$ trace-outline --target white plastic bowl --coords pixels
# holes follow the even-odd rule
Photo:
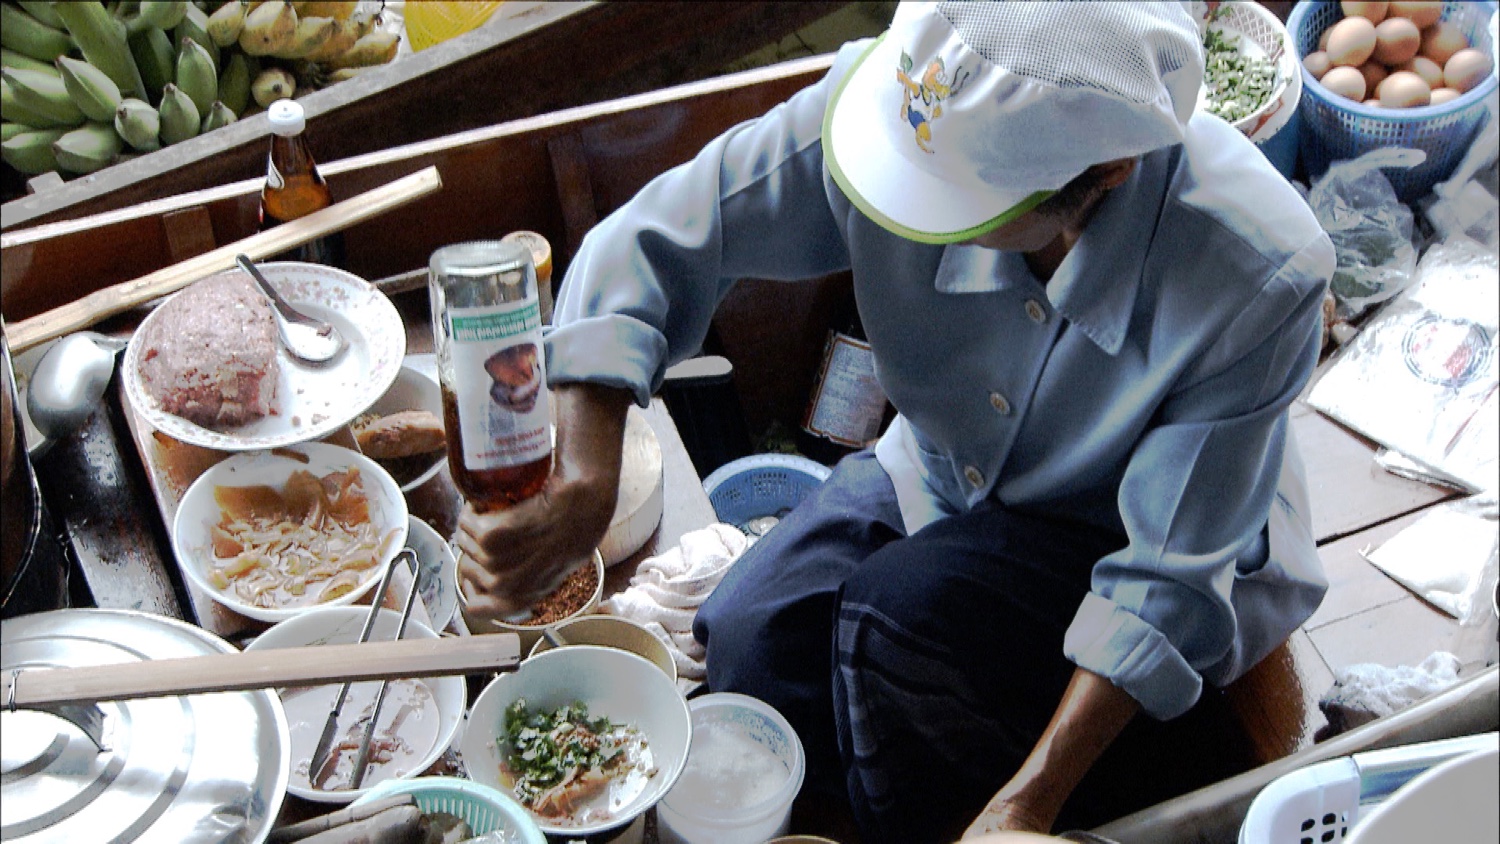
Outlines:
[[[512,795],[512,785],[501,780],[501,752],[496,740],[503,735],[503,712],[517,699],[525,699],[530,707],[552,709],[578,700],[586,705],[591,717],[602,717],[640,729],[658,771],[637,796],[607,819],[593,824],[566,825],[532,814],[543,833],[576,839],[624,829],[659,800],[676,782],[687,758],[691,729],[688,706],[669,677],[661,669],[641,656],[614,648],[586,645],[572,645],[538,654],[526,660],[516,672],[498,676],[483,691],[472,707],[459,746],[469,778]]]
[[[799,792],[805,774],[805,760],[799,737],[784,717],[771,706],[753,697],[732,693],[711,693],[691,701],[693,733],[689,762],[680,778],[658,808],[662,844],[758,844],[787,832],[793,802]]]
[[[1490,844],[1500,839],[1500,815],[1495,796],[1500,787],[1500,750],[1494,747],[1454,758],[1425,771],[1397,790],[1371,813],[1356,824],[1347,840],[1349,844],[1409,844],[1422,841],[1440,841],[1446,844]]]
[[[271,622],[285,621],[319,606],[338,606],[351,604],[367,593],[407,540],[408,514],[405,500],[390,474],[370,459],[351,450],[317,441],[283,447],[272,451],[247,452],[234,455],[204,472],[183,494],[172,530],[173,549],[180,568],[190,581],[216,601],[245,616]],[[215,486],[267,485],[282,488],[294,470],[303,469],[319,476],[358,467],[369,504],[370,517],[386,540],[376,564],[367,570],[361,583],[352,591],[313,607],[268,608],[251,605],[213,586],[206,575],[212,558],[210,531],[222,516],[214,495]],[[299,460],[294,454],[305,456],[307,461]]]
[[[340,686],[319,687],[303,694],[323,694],[328,707],[318,710],[310,704],[300,721],[298,711],[287,710],[293,768],[287,791],[306,800],[322,803],[349,803],[391,779],[412,779],[432,767],[453,742],[466,706],[466,685],[461,675],[421,679],[433,693],[439,717],[434,744],[404,774],[395,778],[381,776],[382,770],[372,767],[363,788],[355,790],[328,791],[311,788],[295,768],[308,763]],[[247,646],[247,651],[356,643],[368,615],[368,607],[330,607],[310,611],[273,626]],[[379,681],[355,683],[340,717],[341,729],[347,730],[359,715],[357,703],[372,700]],[[387,641],[393,638],[400,621],[399,613],[382,608],[369,640]],[[404,639],[436,639],[439,634],[417,621],[409,619]],[[394,712],[394,702],[388,698],[381,711],[381,723],[386,723]],[[285,690],[277,690],[286,699]]]

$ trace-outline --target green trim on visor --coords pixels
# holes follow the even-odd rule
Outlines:
[[[972,227],[960,231],[947,233],[928,232],[914,229],[892,220],[872,205],[854,187],[842,170],[832,152],[831,134],[832,114],[850,79],[886,37],[883,33],[854,63],[839,83],[825,111],[821,132],[825,161],[835,181],[858,210],[883,228],[904,238],[923,243],[941,245],[963,242],[988,233],[1026,214],[1056,193],[1053,189],[1034,192],[996,217]]]

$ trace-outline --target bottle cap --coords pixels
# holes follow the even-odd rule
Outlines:
[[[305,113],[301,103],[291,99],[282,99],[276,101],[266,110],[272,131],[280,136],[291,136],[301,133],[305,127]]]
[[[510,233],[501,238],[502,242],[518,242],[527,248],[531,255],[535,271],[538,279],[544,282],[550,280],[552,268],[551,246],[544,236],[532,231],[521,230]]]

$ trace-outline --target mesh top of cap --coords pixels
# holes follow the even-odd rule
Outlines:
[[[1086,88],[1101,91],[1130,102],[1145,103],[1159,99],[1163,88],[1161,77],[1195,60],[1187,45],[1194,42],[1168,34],[1179,25],[1165,19],[1166,15],[1180,15],[1187,26],[1193,25],[1184,11],[1171,2],[1126,3],[1073,0],[1069,2],[1013,2],[1002,4],[987,2],[938,2],[935,11],[948,21],[969,48],[999,68],[1060,88]]]
[[[302,131],[305,126],[305,112],[302,105],[294,100],[288,99],[274,101],[267,111],[268,119],[273,132],[282,135],[293,135]]]

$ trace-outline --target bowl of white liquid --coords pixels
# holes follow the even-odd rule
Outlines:
[[[732,693],[712,693],[690,701],[693,729],[688,759],[677,782],[657,807],[662,844],[758,844],[787,832],[792,803],[803,783],[805,761],[800,740],[786,719],[771,706],[753,697]]]

